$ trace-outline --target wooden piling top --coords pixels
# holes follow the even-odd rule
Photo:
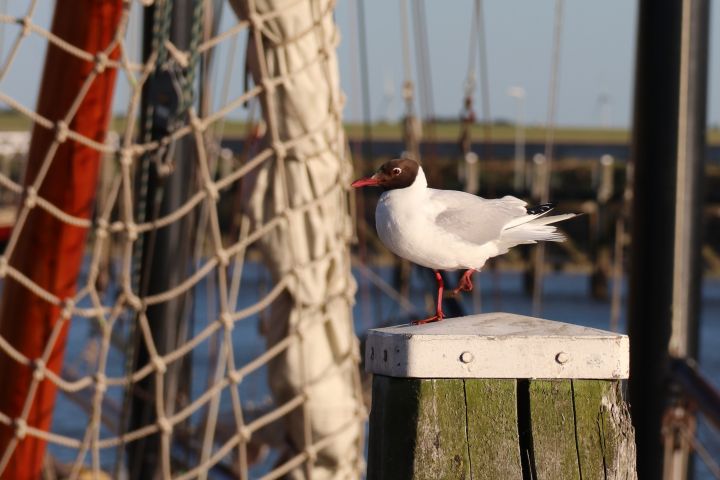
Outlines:
[[[425,325],[405,325],[369,330],[365,351],[365,370],[370,373],[403,378],[523,378],[566,379],[623,379],[629,377],[629,340],[626,335],[570,324],[507,313],[498,312],[449,319]]]

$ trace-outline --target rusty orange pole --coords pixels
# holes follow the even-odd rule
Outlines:
[[[62,299],[73,298],[82,262],[87,230],[64,223],[35,206],[31,211],[21,231],[9,263],[38,285]],[[38,192],[40,196],[71,215],[86,218],[91,217],[98,178],[100,152],[67,138],[54,154],[50,168]],[[55,326],[60,320],[60,308],[43,300],[8,276],[5,283],[0,312],[0,335],[30,360],[41,358]],[[104,52],[111,58],[118,58],[118,49],[108,52],[120,22],[124,0],[57,0],[51,30],[56,36],[93,55]],[[55,122],[66,116],[82,87],[95,68],[95,63],[81,59],[49,42],[36,112]],[[31,435],[22,435],[22,421],[13,426],[0,425],[0,459],[5,459],[6,465],[0,475],[2,479],[22,480],[39,478],[45,450],[45,441]],[[116,71],[109,67],[100,69],[73,118],[68,124],[69,129],[100,142],[104,141],[109,123]],[[3,392],[0,396],[0,412],[16,420],[20,417],[31,388],[33,371],[0,351],[0,376]],[[44,430],[50,427],[57,388],[49,380],[40,380],[26,418],[26,425]],[[33,130],[24,184],[32,184],[57,133],[35,124]],[[69,323],[65,320],[46,364],[50,370],[60,373]]]

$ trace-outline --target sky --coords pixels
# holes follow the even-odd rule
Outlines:
[[[636,3],[628,0],[573,0],[564,2],[557,118],[559,124],[600,125],[602,116],[597,99],[602,95],[610,99],[608,118],[612,125],[629,126],[635,41]],[[526,92],[526,121],[543,124],[547,117],[555,7],[555,0],[486,0],[483,4],[490,97],[491,118],[515,119],[516,101],[506,94],[510,86],[522,86]],[[457,116],[461,108],[465,78],[467,74],[473,2],[468,0],[450,2],[426,1],[427,30],[435,107],[438,116]],[[382,115],[384,90],[389,91],[385,84],[394,86],[396,115],[402,111],[400,88],[403,79],[401,1],[365,0],[372,106],[374,115]],[[347,113],[348,118],[361,118],[360,102],[352,86],[352,65],[358,57],[351,34],[351,26],[356,17],[356,1],[339,1],[336,18],[339,26],[344,33],[339,53],[345,88],[354,101]],[[476,92],[476,114],[479,110],[479,88]]]
[[[566,126],[608,126],[624,128],[630,127],[633,89],[637,2],[626,0],[572,0],[564,2],[560,55],[557,125]],[[555,0],[485,0],[483,4],[490,99],[490,118],[514,121],[517,115],[518,101],[507,94],[508,87],[519,86],[525,90],[525,122],[544,123],[548,116]],[[457,118],[461,109],[468,64],[470,33],[474,2],[470,0],[425,0],[430,69],[436,117]],[[401,6],[417,0],[363,0],[365,5],[371,115],[374,120],[387,119],[394,122],[403,114],[402,87],[404,76],[402,48]],[[342,87],[348,99],[344,117],[350,121],[362,120],[362,92],[359,70],[357,0],[338,0],[335,17],[342,36],[338,52]],[[32,34],[23,45],[7,76],[0,83],[1,90],[33,109],[46,45],[42,38]],[[709,123],[720,124],[720,101],[714,85],[720,71],[718,20],[720,10],[714,8],[711,13]],[[240,37],[235,58],[229,58],[229,41],[218,52],[219,68],[233,67],[229,99],[242,93],[242,72],[244,40]],[[49,28],[54,1],[40,0],[32,21]],[[0,8],[12,15],[26,11],[29,0],[0,0]],[[127,79],[120,77],[114,109],[121,113],[126,106],[128,95]],[[19,28],[13,25],[4,25],[1,32],[3,58]],[[225,9],[221,30],[229,28],[235,20],[229,9]],[[414,51],[410,55],[412,63],[412,80],[417,84],[416,56]],[[476,114],[481,117],[480,90],[475,88]],[[409,40],[413,51],[415,42],[411,24]],[[140,37],[136,27],[131,33]],[[139,39],[131,44],[139,47]]]

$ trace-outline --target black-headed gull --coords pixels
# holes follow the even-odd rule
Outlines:
[[[442,320],[444,316],[442,309],[443,282],[440,270],[466,269],[454,293],[472,290],[471,274],[481,269],[488,259],[505,253],[518,244],[531,244],[540,241],[563,241],[566,237],[551,224],[574,217],[572,213],[546,217],[555,205],[547,204],[529,208],[523,200],[510,196],[499,199],[485,199],[465,192],[427,188],[426,176],[418,163],[410,159],[396,159],[385,163],[371,176],[354,181],[351,187],[378,186],[385,189],[378,202],[375,214],[376,229],[383,244],[395,254],[419,265],[433,269],[438,283],[438,295],[436,315],[413,323],[419,324]]]

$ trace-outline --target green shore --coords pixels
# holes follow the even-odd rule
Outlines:
[[[618,144],[627,144],[630,140],[630,130],[622,128],[602,128],[583,126],[573,127],[561,126],[554,129],[554,142],[584,142]],[[471,137],[474,142],[482,142],[487,138],[494,142],[511,142],[515,140],[516,128],[512,123],[503,122],[490,124],[474,123],[471,128]],[[423,124],[423,141],[454,141],[458,139],[461,129],[460,122],[443,121],[432,124]],[[0,112],[0,131],[24,131],[30,129],[32,123],[29,118],[14,111],[5,110]],[[400,122],[392,123],[377,122],[370,125],[369,133],[374,140],[402,140],[402,126]],[[222,126],[223,136],[228,139],[242,137],[249,131],[246,122],[235,120],[225,120]],[[545,142],[547,135],[546,127],[540,125],[528,125],[524,128],[526,142]],[[363,139],[366,135],[366,125],[359,123],[345,123],[345,130],[349,139]],[[711,145],[720,145],[720,129],[709,129],[708,140]],[[112,131],[123,131],[127,119],[115,116],[112,121]]]
[[[619,143],[627,143],[629,139],[629,132],[625,129],[603,129],[580,127],[563,127],[555,129],[555,138],[557,142],[570,141],[577,141]],[[481,142],[488,134],[491,141],[514,141],[515,129],[514,124],[492,124],[489,129],[483,124],[474,124],[471,131],[472,139],[476,142]],[[433,139],[451,141],[457,140],[460,133],[460,122],[441,122],[430,125],[424,125],[423,132],[424,140],[428,141]],[[32,124],[30,119],[13,111],[0,111],[0,131],[24,131],[30,129]],[[375,123],[371,125],[370,131],[373,139],[382,140],[394,140],[402,138],[402,125],[398,123]],[[241,121],[231,120],[226,120],[222,126],[224,138],[243,137],[247,131],[247,124]],[[529,125],[525,128],[526,142],[545,142],[546,130],[543,126]],[[365,125],[357,123],[346,123],[345,128],[349,139],[360,139],[365,137]],[[116,131],[123,131],[126,119],[121,117],[115,117],[112,122],[112,129]],[[711,133],[711,139],[720,143],[720,130]]]

